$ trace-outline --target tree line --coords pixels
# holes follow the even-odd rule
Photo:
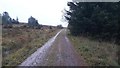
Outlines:
[[[16,20],[11,18],[8,12],[2,12],[4,13],[0,14],[0,16],[2,19],[2,23],[3,27],[8,28],[12,28],[12,25],[15,24],[20,24],[19,20],[18,22],[18,18],[17,16]],[[26,26],[25,24],[23,27],[27,27],[40,29],[44,26],[40,24],[39,24],[37,19],[31,16],[28,18],[28,22]],[[57,25],[56,27],[60,29],[64,28],[61,26],[63,25]],[[52,29],[52,26],[50,26],[50,29]]]
[[[80,35],[100,39],[100,40],[115,41],[115,43],[119,43],[120,45],[120,2],[81,2],[77,3],[73,2],[68,2],[67,5],[69,6],[70,10],[66,10],[66,14],[64,16],[68,22],[69,24],[68,23],[68,27],[70,30],[71,34],[76,36]]]
[[[7,27],[12,27],[13,24],[19,24],[20,22],[19,23],[18,18],[17,16],[16,20],[11,18],[8,12],[3,12],[2,16],[1,14],[2,20],[2,24],[3,26],[9,28]],[[34,28],[36,27],[37,28],[41,28],[41,26],[38,22],[38,20],[37,20],[33,17],[32,16],[28,18],[28,24],[24,27],[28,27],[26,26]]]
[[[10,17],[8,12],[3,12],[2,17],[2,24],[7,25],[8,24],[12,25],[10,24],[19,24],[18,17],[16,20],[11,18],[12,17]]]

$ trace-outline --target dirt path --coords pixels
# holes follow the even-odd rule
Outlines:
[[[55,36],[48,41],[44,46],[39,49],[24,61],[20,66],[82,66],[87,65],[83,62],[85,61],[81,58],[83,57],[80,58],[77,53],[76,53],[74,48],[71,44],[66,36],[66,30],[64,29],[60,31],[55,35],[57,36]]]

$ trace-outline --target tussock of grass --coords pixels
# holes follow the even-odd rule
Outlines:
[[[108,43],[106,42],[100,42],[93,40],[91,40],[87,38],[83,37],[76,37],[69,34],[68,36],[70,40],[73,44],[76,50],[80,55],[84,57],[85,61],[90,65],[95,66],[118,66],[117,59],[118,61],[117,53],[116,55],[118,48],[117,50],[117,45]]]
[[[20,64],[28,57],[33,53],[39,48],[47,41],[50,39],[48,38],[50,38],[56,34],[58,30],[56,29],[42,29],[44,30],[36,29],[31,29],[21,28],[23,29],[19,28],[10,28],[8,29],[4,28],[3,31],[2,42],[3,52],[2,50],[3,58],[2,65],[5,66],[15,66]]]

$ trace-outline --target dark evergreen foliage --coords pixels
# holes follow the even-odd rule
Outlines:
[[[68,27],[70,30],[71,34],[75,35],[76,37],[77,35],[90,36],[95,38],[99,38],[99,39],[112,41],[113,40],[117,42],[115,43],[120,43],[120,2],[82,2],[76,3],[72,2],[68,2],[68,4],[67,4],[70,8],[70,10],[65,12],[68,14],[64,16],[68,21],[69,25]]]
[[[61,25],[57,25],[57,28],[62,29],[63,29],[63,26]]]
[[[18,17],[17,20],[13,19],[10,17],[8,12],[3,12],[2,17],[2,24],[6,26],[9,26],[7,25],[11,26],[13,24],[19,24]]]
[[[32,27],[35,26],[39,25],[38,24],[38,21],[33,17],[31,16],[28,20],[28,25]]]
[[[42,25],[39,25],[38,20],[37,20],[33,17],[31,16],[28,20],[28,26],[33,28],[40,29],[41,29]]]

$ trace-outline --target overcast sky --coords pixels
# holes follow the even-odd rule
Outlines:
[[[63,26],[67,26],[67,23],[65,23],[61,22],[62,14],[63,16],[62,10],[64,10],[64,8],[68,8],[67,6],[67,2],[72,0],[0,0],[0,13],[4,13],[2,12],[7,11],[11,17],[16,19],[17,16],[19,19],[19,21],[23,22],[27,22],[29,17],[32,16],[36,18],[39,22],[40,24],[49,25],[57,25],[62,24]]]

